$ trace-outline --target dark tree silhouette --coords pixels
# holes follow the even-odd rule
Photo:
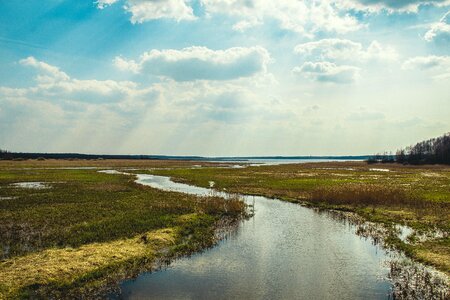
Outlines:
[[[0,159],[6,159],[8,154],[8,151],[1,149],[0,150]]]
[[[421,164],[450,164],[450,133],[447,133],[442,136],[424,141],[420,142],[416,144],[397,151],[395,158],[398,163]]]
[[[392,163],[394,162],[406,164],[450,164],[450,132],[439,137],[426,140],[405,148],[397,150],[395,156],[391,153],[385,152],[382,154],[377,154],[372,156],[367,159],[367,163]]]

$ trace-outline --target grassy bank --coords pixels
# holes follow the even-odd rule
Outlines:
[[[215,240],[214,229],[218,222],[241,217],[245,208],[243,202],[232,202],[217,198],[204,198],[161,191],[135,184],[133,176],[99,173],[97,169],[70,169],[70,167],[107,167],[118,168],[126,166],[135,168],[184,167],[194,164],[185,162],[139,161],[24,161],[18,162],[2,161],[0,168],[0,299],[38,297],[46,298],[50,296],[57,298],[73,295],[103,293],[117,281],[154,267],[157,261],[203,249],[213,244]],[[43,188],[27,188],[15,184],[25,182],[40,182]]]
[[[209,181],[214,181],[217,189],[225,189],[230,192],[261,195],[323,208],[330,208],[356,212],[367,220],[384,223],[388,226],[396,224],[408,225],[416,230],[416,234],[409,237],[409,242],[404,242],[392,235],[388,240],[390,245],[400,249],[414,259],[433,265],[450,275],[450,168],[443,166],[405,166],[396,164],[370,165],[360,162],[337,162],[335,163],[319,163],[271,166],[259,166],[237,169],[214,168],[157,170],[151,172],[155,174],[170,176],[176,180],[204,187],[209,186]],[[431,233],[441,232],[441,236],[426,240],[419,239],[420,233]]]

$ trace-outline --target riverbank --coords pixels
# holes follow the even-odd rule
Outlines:
[[[367,221],[383,224],[386,228],[390,229],[384,237],[387,246],[400,250],[415,260],[433,266],[449,275],[450,271],[450,168],[446,166],[406,166],[395,164],[369,165],[363,162],[329,162],[320,163],[268,166],[252,166],[245,168],[235,168],[231,169],[217,168],[154,170],[150,172],[157,175],[170,176],[177,181],[208,188],[213,180],[216,190],[225,190],[229,192],[264,196],[324,209],[332,209],[355,212]],[[411,232],[401,239],[397,225],[406,225]]]
[[[110,174],[97,172],[104,167],[120,168],[125,166],[135,168],[174,167],[193,166],[190,162],[141,161],[23,161],[18,162],[0,162],[0,299],[21,298],[60,298],[84,295],[94,296],[103,294],[115,286],[118,281],[134,276],[143,271],[158,268],[160,264],[176,256],[188,254],[210,247],[217,241],[216,230],[244,216],[245,205],[237,199],[230,202],[218,197],[205,198],[161,191],[134,183],[134,175]]]

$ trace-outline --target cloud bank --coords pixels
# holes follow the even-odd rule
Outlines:
[[[403,69],[408,70],[412,70],[416,69],[421,70],[425,70],[448,69],[450,66],[450,56],[420,56],[411,58],[404,62]]]
[[[102,102],[121,101],[130,97],[143,96],[150,91],[138,89],[137,84],[133,82],[129,81],[101,80],[92,79],[84,80],[72,78],[57,67],[36,59],[31,56],[19,61],[21,65],[34,68],[37,72],[37,76],[35,77],[36,85],[30,88],[12,89],[3,88],[4,93],[8,92],[10,94],[14,93],[18,95],[28,95],[32,94],[45,99],[54,99],[60,101],[68,100],[72,101],[93,102]]]
[[[232,28],[242,31],[262,23],[267,20],[274,20],[278,22],[280,28],[299,33],[312,37],[312,33],[319,31],[325,31],[343,33],[357,30],[362,27],[356,18],[346,13],[336,10],[334,5],[329,1],[298,1],[294,0],[280,1],[256,0],[241,1],[237,0],[202,0],[201,2],[207,13],[210,15],[216,14],[221,15],[225,15],[236,18],[238,21]]]
[[[124,10],[131,14],[130,22],[134,24],[143,23],[149,21],[161,19],[172,19],[178,21],[191,21],[196,19],[192,8],[189,4],[190,1],[178,0],[127,0],[123,6]],[[99,0],[93,3],[95,3],[99,9],[103,9],[120,1],[118,0]]]
[[[450,12],[449,10],[440,20],[440,21],[432,25],[428,31],[425,34],[424,39],[430,42],[433,41],[446,43],[450,43]]]
[[[380,12],[381,10],[385,10],[392,13],[395,12],[417,12],[420,6],[424,5],[428,5],[445,6],[450,5],[450,0],[345,0],[343,1],[334,1],[339,5],[345,8],[371,12]]]
[[[295,47],[294,52],[298,54],[311,56],[318,56],[322,59],[333,60],[362,61],[373,60],[395,60],[398,56],[398,55],[395,49],[389,46],[382,46],[378,41],[372,41],[366,50],[361,43],[356,42],[346,39],[330,38],[332,39],[326,39],[300,44]]]
[[[302,66],[293,68],[293,72],[296,74],[300,74],[314,81],[322,82],[343,83],[352,83],[358,78],[360,69],[356,67],[352,66],[344,65],[336,65],[335,63],[323,61],[324,62],[305,62]]]
[[[281,29],[299,33],[308,37],[312,37],[318,32],[322,31],[343,34],[363,28],[367,25],[361,23],[355,15],[355,12],[376,13],[383,11],[390,13],[400,13],[404,12],[411,13],[418,12],[420,6],[426,5],[445,6],[450,5],[450,0],[312,0],[308,1],[288,0],[281,1],[259,0],[199,0],[200,7],[204,10],[206,17],[214,15],[222,15],[230,17],[236,20],[232,28],[237,31],[244,31],[272,20],[276,21]],[[194,14],[193,1],[185,0],[124,0],[123,9],[131,15],[130,21],[134,24],[161,19],[171,19],[177,21],[192,21],[200,18]],[[103,9],[120,1],[121,0],[96,0],[95,4],[99,9]]]
[[[248,77],[266,71],[266,67],[270,60],[270,56],[267,50],[258,46],[246,48],[244,47],[236,47],[223,50],[214,50],[204,47],[193,46],[179,50],[170,49],[164,50],[152,50],[141,55],[138,61],[131,60],[127,60],[121,57],[115,57],[114,62],[119,69],[126,70],[141,74],[148,74],[170,78],[176,81],[211,80],[230,80],[244,77]]]
[[[429,56],[420,56],[411,58],[405,61],[402,66],[403,70],[413,71],[418,70],[424,72],[427,74],[431,75],[433,79],[440,80],[446,80],[450,79],[450,56],[437,56],[431,55]]]

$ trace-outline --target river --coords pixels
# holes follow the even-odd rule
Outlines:
[[[143,274],[134,279],[121,283],[122,299],[356,299],[388,299],[391,289],[391,283],[387,278],[388,270],[383,262],[388,258],[387,253],[366,239],[357,236],[353,225],[335,218],[332,214],[319,212],[299,205],[263,197],[243,196],[249,204],[255,203],[255,216],[241,223],[234,233],[213,248],[201,253],[175,260],[166,270]],[[138,175],[137,182],[160,189],[200,195],[209,195],[212,190],[173,182],[168,177],[148,175]]]

